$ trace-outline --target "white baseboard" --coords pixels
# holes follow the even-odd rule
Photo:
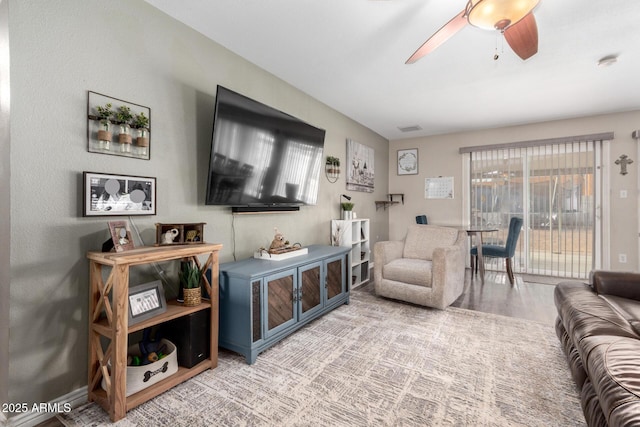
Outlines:
[[[10,427],[32,427],[45,421],[55,416],[59,412],[33,411],[32,412],[22,413],[8,419],[3,425]],[[47,408],[53,407],[66,408],[68,407],[72,409],[77,407],[87,402],[88,391],[86,386],[46,403]],[[3,416],[0,412],[0,417]]]

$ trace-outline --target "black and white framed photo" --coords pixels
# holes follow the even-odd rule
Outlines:
[[[129,288],[129,310],[128,321],[129,325],[135,324],[165,312],[167,308],[163,286],[160,280],[159,280],[131,287]]]
[[[83,216],[120,216],[143,215],[156,215],[156,178],[150,177],[119,175],[90,172],[83,172],[84,199]]]
[[[397,175],[413,175],[418,174],[418,149],[417,148],[413,149],[406,149],[397,151]]]

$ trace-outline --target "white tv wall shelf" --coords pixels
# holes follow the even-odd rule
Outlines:
[[[338,246],[351,247],[351,287],[354,288],[361,285],[369,280],[370,270],[371,251],[369,238],[370,234],[370,219],[352,219],[350,220],[331,220],[331,241],[333,246]]]

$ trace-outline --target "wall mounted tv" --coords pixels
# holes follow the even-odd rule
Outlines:
[[[323,164],[323,154],[325,130],[319,129],[292,116],[218,85],[216,99],[206,198],[206,204],[232,206],[235,211],[263,211],[298,210],[300,205],[315,205],[317,201],[320,175]]]

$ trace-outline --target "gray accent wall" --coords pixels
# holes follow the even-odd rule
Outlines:
[[[9,402],[47,402],[87,385],[88,265],[85,255],[88,250],[98,250],[108,236],[107,218],[82,218],[82,171],[88,171],[157,177],[157,216],[131,217],[145,244],[155,243],[155,222],[205,222],[205,241],[222,243],[221,262],[250,257],[255,249],[270,243],[276,226],[288,240],[305,244],[329,244],[330,220],[339,217],[339,194],[345,193],[346,143],[347,137],[375,149],[375,193],[350,192],[359,218],[371,218],[372,241],[388,239],[388,210],[376,211],[374,200],[384,200],[388,191],[389,141],[141,1],[4,0],[0,5],[0,17],[6,17],[8,7],[11,55],[11,120],[10,143],[5,127],[5,105],[1,105],[2,135],[0,150],[2,197],[12,203],[0,203],[1,216],[0,285],[0,392],[7,393]],[[343,159],[342,177],[333,185],[322,174],[317,206],[302,207],[298,213],[247,215],[231,215],[229,208],[204,206],[204,199],[215,94],[217,83],[327,130],[325,153]],[[151,160],[147,161],[87,152],[87,90],[151,107]],[[152,277],[166,271],[169,282],[175,282],[175,268],[164,264],[140,273]],[[8,362],[5,352],[7,321],[10,329]],[[10,278],[6,274],[10,252]],[[7,37],[3,29],[0,41]],[[3,379],[8,369],[9,381]]]
[[[8,8],[7,1],[0,0],[0,196],[4,200],[0,204],[0,404],[8,402],[9,327],[10,262],[10,235],[11,219],[10,214],[11,202],[10,179],[10,139],[9,126],[10,104],[9,87],[10,83],[9,68],[9,47]],[[0,414],[0,423],[4,415]]]

